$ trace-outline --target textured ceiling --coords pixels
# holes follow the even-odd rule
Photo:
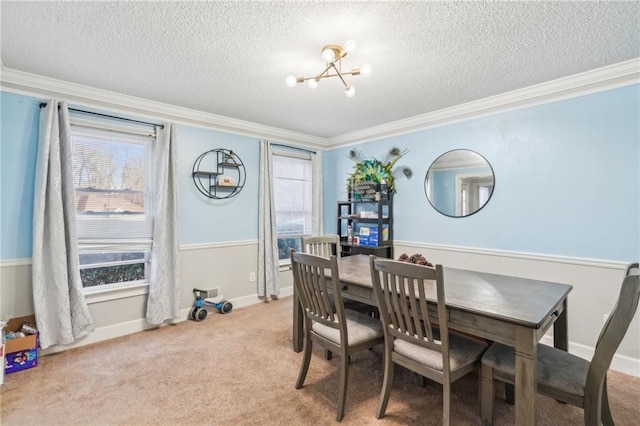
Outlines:
[[[640,2],[338,2],[25,2],[1,1],[1,55],[3,67],[160,102],[321,137],[333,137],[552,80],[634,58],[640,57]],[[284,79],[290,74],[310,76],[320,72],[324,65],[320,55],[321,46],[341,43],[354,38],[359,48],[345,58],[344,66],[348,69],[368,63],[374,68],[371,77],[347,77],[358,93],[347,99],[337,78],[325,79],[315,91],[303,85],[288,89]]]

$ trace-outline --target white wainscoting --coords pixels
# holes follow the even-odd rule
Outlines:
[[[30,258],[26,259],[21,259],[5,260],[0,263],[0,319],[4,320],[15,317],[27,316],[33,314],[33,295],[31,283],[32,270]]]
[[[187,320],[187,316],[194,302],[193,288],[218,288],[236,309],[263,302],[257,297],[256,282],[250,282],[250,273],[257,273],[257,240],[219,243],[180,245],[180,254],[179,277],[181,284],[181,321]],[[106,294],[101,300],[92,301],[89,308],[94,319],[95,331],[70,345],[49,347],[41,352],[44,355],[82,346],[154,328],[146,322],[144,315],[147,296],[132,292],[130,297],[109,298]],[[33,304],[31,278],[31,259],[4,260],[0,265],[0,318],[20,317],[33,314]],[[286,269],[280,272],[281,282],[280,298],[292,295],[291,273]]]
[[[609,314],[617,299],[626,264],[621,262],[533,254],[401,241],[396,241],[394,248],[396,258],[403,252],[409,254],[420,253],[432,262],[458,268],[565,283],[573,285],[568,304],[570,351],[586,359],[591,359],[595,342],[604,321],[604,316]],[[262,302],[256,295],[256,282],[249,282],[249,274],[257,270],[257,241],[239,241],[216,244],[181,245],[180,250],[180,268],[182,320],[186,320],[193,301],[193,288],[219,288],[235,309]],[[56,352],[149,329],[143,315],[146,297],[129,298],[90,304],[96,327],[95,332],[72,345],[47,349],[43,354]],[[8,316],[22,316],[32,314],[30,259],[7,260],[0,263],[0,314],[4,318]],[[636,315],[612,363],[612,369],[640,378],[640,315]],[[281,298],[292,294],[292,280],[290,272],[286,268],[280,272]],[[542,339],[543,343],[550,343],[552,338],[549,334]],[[123,321],[122,315],[125,308],[129,311]]]
[[[432,263],[440,263],[450,267],[570,284],[573,288],[568,299],[568,317],[569,351],[586,359],[591,359],[596,340],[604,323],[605,315],[609,314],[616,302],[627,263],[603,260],[544,255],[422,243],[396,240],[394,244],[394,254],[397,259],[403,252],[409,255],[420,253]],[[640,378],[640,314],[636,314],[613,360],[611,369]],[[552,330],[543,338],[542,343],[552,343]]]

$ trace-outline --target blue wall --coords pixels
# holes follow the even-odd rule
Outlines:
[[[640,85],[635,85],[600,93],[508,112],[363,144],[356,146],[367,156],[382,158],[390,147],[409,148],[409,153],[398,162],[413,168],[414,178],[398,180],[394,206],[394,237],[398,240],[622,261],[639,260],[640,249]],[[181,244],[252,240],[257,238],[257,217],[259,144],[257,139],[187,126],[178,126],[178,167],[179,236]],[[0,91],[0,179],[0,260],[31,257],[33,192],[38,130],[38,99]],[[495,191],[489,203],[478,213],[466,218],[450,218],[435,212],[425,197],[424,180],[428,167],[442,153],[457,148],[471,149],[483,155],[492,165],[496,176]],[[194,188],[191,172],[194,160],[202,153],[213,148],[233,149],[244,162],[247,173],[246,186],[237,197],[227,200],[208,200]],[[325,232],[336,232],[336,201],[346,198],[345,182],[354,164],[347,156],[350,147],[324,152]]]
[[[179,126],[177,134],[178,140],[178,173],[179,233],[180,243],[185,244],[253,240],[258,238],[258,207],[259,149],[259,139],[235,135],[199,128]],[[193,163],[202,153],[217,148],[232,149],[244,163],[247,178],[244,187],[239,194],[228,199],[214,200],[207,198],[196,189],[192,177]]]
[[[35,168],[36,163],[39,120],[39,99],[0,92],[0,259],[30,258],[32,254],[32,228]]]
[[[412,167],[414,178],[398,180],[394,206],[394,239],[398,240],[501,250],[623,261],[638,261],[640,252],[640,85],[634,85],[613,90],[484,117],[354,146],[368,157],[383,158],[390,147],[408,148],[409,153],[398,162]],[[465,218],[449,218],[435,211],[427,201],[424,190],[424,178],[431,163],[441,154],[452,149],[471,149],[484,156],[493,167],[495,174],[495,190],[489,202],[480,212]],[[336,232],[335,202],[346,195],[344,180],[354,164],[348,157],[349,146],[325,153],[325,232]]]
[[[257,139],[187,126],[177,126],[178,158],[179,239],[181,244],[252,240],[257,239],[258,219],[257,203],[258,197],[259,143]],[[37,153],[39,117],[39,102],[44,100],[0,91],[0,124],[1,128],[0,153],[1,168],[0,203],[0,259],[30,258],[32,254],[32,228],[35,168]],[[247,177],[245,186],[237,196],[226,200],[210,200],[198,192],[192,180],[192,169],[195,159],[202,153],[215,148],[232,149],[244,163]]]

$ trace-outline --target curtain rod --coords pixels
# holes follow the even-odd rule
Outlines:
[[[120,120],[142,124],[157,127],[164,128],[165,125],[148,122],[137,120],[121,117],[115,116],[99,113],[71,108],[68,108],[68,110],[80,113],[93,115],[110,118]],[[45,107],[48,103],[40,103],[39,107],[41,108]]]
[[[284,145],[286,144],[271,143],[272,146],[276,146],[303,151],[308,152],[315,155],[316,153],[316,151],[311,150],[304,148],[294,146]]]

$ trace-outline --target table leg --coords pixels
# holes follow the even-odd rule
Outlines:
[[[301,306],[294,285],[293,292],[293,322],[292,326],[293,334],[293,348],[294,352],[301,352],[303,348],[303,314]]]
[[[567,298],[563,302],[563,311],[558,317],[554,323],[554,347],[560,349],[564,351],[568,351],[568,329]],[[566,402],[557,400],[560,404],[566,404]]]
[[[510,383],[505,383],[505,400],[508,404],[513,405],[515,404],[515,391],[514,384]]]
[[[563,311],[554,323],[554,347],[568,352],[568,324],[567,299],[565,299],[563,303]]]
[[[568,329],[567,322],[568,316],[567,301],[566,298],[563,302],[563,310],[554,323],[554,347],[568,352]],[[515,401],[514,386],[509,383],[505,383],[505,398],[508,403],[513,404]]]
[[[515,367],[515,399],[516,425],[521,426],[531,426],[535,425],[537,400],[537,382],[536,377],[537,341],[535,335],[535,330],[527,327],[516,327],[516,345],[515,350],[516,354]]]

